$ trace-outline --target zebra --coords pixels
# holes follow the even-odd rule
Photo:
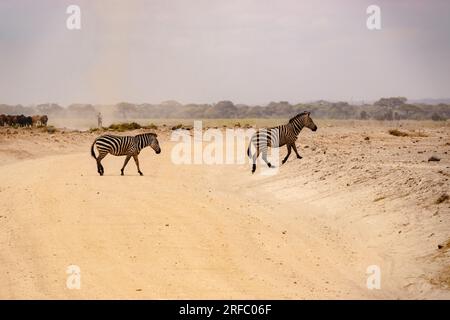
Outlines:
[[[139,134],[135,136],[119,136],[108,134],[97,137],[91,147],[91,154],[94,159],[96,159],[98,172],[102,177],[104,173],[104,169],[101,160],[109,153],[116,156],[126,156],[125,161],[121,170],[121,175],[124,176],[124,170],[131,157],[133,157],[139,173],[142,177],[143,174],[140,170],[138,156],[141,150],[149,145],[158,155],[161,151],[156,133],[145,133],[143,134]],[[99,153],[97,158],[94,151],[94,146],[96,146]]]
[[[310,116],[310,112],[305,111],[291,118],[287,124],[267,129],[258,130],[255,134],[252,135],[247,151],[248,156],[253,159],[252,172],[253,174],[256,169],[256,161],[261,151],[263,159],[270,169],[272,165],[267,158],[267,147],[280,147],[287,145],[288,152],[286,156],[282,161],[282,165],[286,162],[291,153],[292,148],[296,154],[298,159],[302,158],[299,154],[296,147],[295,142],[301,130],[306,127],[314,131],[318,130]],[[251,150],[251,145],[255,145],[256,151],[252,157]]]

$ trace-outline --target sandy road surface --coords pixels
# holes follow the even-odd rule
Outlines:
[[[373,198],[373,191],[362,185],[344,193],[338,193],[338,183],[331,181],[327,192],[311,187],[312,179],[326,185],[327,181],[306,175],[311,169],[312,154],[301,162],[293,159],[280,169],[280,174],[274,177],[251,176],[248,165],[174,165],[170,159],[170,142],[165,142],[162,154],[157,156],[147,148],[140,155],[143,177],[138,176],[133,161],[129,163],[124,178],[118,174],[124,158],[107,156],[104,161],[106,176],[97,176],[94,160],[89,155],[89,143],[82,143],[85,151],[8,163],[0,167],[0,199],[2,206],[0,217],[0,298],[276,298],[449,298],[448,292],[435,289],[422,276],[426,271],[416,258],[434,250],[435,242],[411,229],[407,237],[390,229],[404,213],[380,214],[379,201],[369,205],[360,199]],[[366,267],[374,264],[382,267],[382,290],[368,290],[366,286]],[[81,290],[66,289],[66,267],[77,264],[81,269]],[[438,236],[445,235],[445,225],[432,223],[430,218],[426,222]],[[417,229],[429,232],[426,226]]]

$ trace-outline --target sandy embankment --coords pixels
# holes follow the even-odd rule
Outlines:
[[[298,144],[303,160],[292,158],[272,177],[252,176],[248,165],[207,166],[203,165],[177,166],[170,161],[171,144],[166,133],[160,134],[163,153],[157,156],[149,149],[142,152],[140,158],[143,177],[137,176],[134,163],[130,162],[124,178],[118,175],[124,158],[106,157],[104,164],[107,176],[99,177],[88,151],[94,135],[86,133],[35,133],[2,134],[0,141],[0,200],[3,209],[0,215],[0,298],[450,298],[449,291],[442,289],[449,280],[445,269],[450,262],[446,244],[450,236],[450,213],[448,200],[437,205],[437,198],[448,191],[450,158],[448,154],[450,136],[448,127],[425,128],[426,136],[395,137],[387,134],[387,128],[362,126],[357,123],[353,126],[322,126],[316,134],[304,131]],[[365,268],[375,264],[382,268],[381,290],[367,290]],[[72,264],[81,267],[81,290],[66,289],[66,267]],[[441,157],[441,162],[427,162],[432,153]],[[50,150],[56,154],[43,157]]]

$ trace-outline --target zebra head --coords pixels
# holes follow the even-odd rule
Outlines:
[[[316,131],[317,130],[317,126],[316,125],[313,121],[310,115],[310,112],[306,112],[304,116],[304,126],[312,130],[312,131]]]
[[[295,132],[296,135],[301,131],[303,127],[307,127],[313,131],[317,131],[317,127],[313,121],[310,116],[310,112],[306,111],[301,113],[300,113],[295,116],[289,120],[289,123],[293,125]]]
[[[158,140],[157,139],[157,134],[151,133],[150,134],[151,138],[150,145],[152,149],[157,153],[155,154],[159,154],[161,151]]]

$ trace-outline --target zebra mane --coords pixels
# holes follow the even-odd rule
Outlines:
[[[143,133],[135,135],[137,136],[152,135],[152,136],[157,137],[157,134],[152,132],[147,132],[149,133]]]
[[[300,117],[305,115],[309,113],[308,111],[303,111],[303,112],[298,114],[290,119],[289,118],[289,123],[293,123],[292,122]]]

